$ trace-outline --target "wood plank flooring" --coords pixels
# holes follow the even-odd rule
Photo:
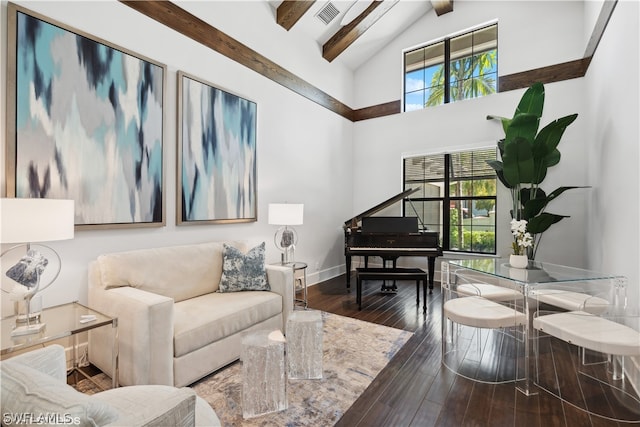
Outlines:
[[[414,332],[413,336],[344,415],[336,426],[421,426],[546,426],[626,426],[631,424],[615,422],[586,413],[542,390],[537,395],[528,397],[516,391],[513,384],[494,385],[481,383],[457,376],[441,365],[441,293],[438,283],[428,297],[427,312],[422,314],[422,301],[416,305],[415,282],[398,283],[398,294],[380,294],[380,282],[371,281],[364,284],[362,311],[358,310],[355,300],[355,278],[351,280],[352,290],[347,294],[345,276],[341,276],[308,288],[309,307]],[[640,419],[640,408],[626,408],[617,402],[617,394],[599,388],[583,375],[569,375],[560,379],[563,392],[577,394],[566,398],[576,398],[588,407],[603,409],[614,415]],[[545,336],[541,341],[540,354],[550,362],[541,375],[555,375],[569,371],[576,362],[575,347]],[[601,375],[594,366],[594,376]]]

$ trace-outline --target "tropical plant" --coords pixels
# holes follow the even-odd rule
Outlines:
[[[497,51],[494,49],[487,52],[450,61],[450,99],[454,101],[482,96],[495,93],[496,83],[494,75],[489,72],[495,68]],[[444,63],[433,73],[431,84],[434,89],[425,103],[425,106],[435,106],[444,103]]]
[[[545,211],[548,204],[567,190],[585,187],[573,186],[562,186],[548,194],[539,186],[546,177],[547,169],[559,163],[561,155],[557,147],[565,130],[577,118],[578,114],[572,114],[553,121],[537,132],[543,111],[545,94],[543,83],[535,83],[523,94],[512,119],[490,115],[486,118],[490,120],[495,119],[501,121],[506,136],[497,143],[502,161],[492,160],[486,161],[495,171],[501,183],[511,191],[512,203],[511,215],[514,220],[527,220],[526,231],[533,236],[533,244],[528,254],[530,259],[534,259],[543,233],[552,225],[569,216],[550,213]]]

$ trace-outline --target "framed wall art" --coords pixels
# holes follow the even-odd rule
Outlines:
[[[86,34],[9,2],[8,6],[7,135],[7,193],[8,197],[73,199],[75,203],[75,222],[77,227],[104,228],[159,226],[165,225],[164,164],[163,150],[166,66]]]
[[[256,103],[215,87],[184,72],[178,72],[178,143],[177,224],[248,222],[257,221],[256,180],[256,151],[257,107]]]

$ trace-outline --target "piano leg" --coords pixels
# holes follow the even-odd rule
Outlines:
[[[435,267],[435,263],[436,257],[428,257],[428,267],[429,289],[429,293],[432,294],[433,292],[434,281]]]
[[[350,288],[351,270],[351,257],[350,255],[346,255],[346,282],[347,292],[350,292]]]

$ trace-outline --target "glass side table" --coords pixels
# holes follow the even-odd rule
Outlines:
[[[0,357],[4,359],[10,357],[13,353],[51,342],[62,338],[73,337],[72,372],[79,373],[91,381],[91,378],[78,368],[78,334],[97,328],[111,325],[113,333],[112,364],[113,368],[112,388],[118,387],[118,355],[119,349],[118,345],[117,318],[110,317],[76,302],[72,302],[42,310],[40,321],[46,325],[39,333],[17,336],[11,336],[11,331],[16,325],[16,315],[1,319],[1,344]],[[95,316],[95,320],[84,321],[82,316]]]
[[[306,275],[307,263],[300,262],[283,263],[282,265],[290,267],[293,269],[294,283],[293,282],[294,290],[293,295],[294,301],[294,306],[298,303],[304,307],[306,310],[308,305],[307,292],[307,280]],[[298,298],[297,295],[298,293],[302,293],[302,298]]]

